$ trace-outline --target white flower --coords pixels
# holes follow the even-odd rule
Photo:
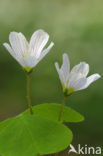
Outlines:
[[[49,39],[49,35],[47,33],[40,29],[33,33],[32,37],[31,38],[29,44],[25,37],[22,33],[12,32],[10,33],[9,37],[10,45],[6,43],[3,44],[5,47],[9,52],[20,64],[28,73],[34,66],[36,66],[37,63],[48,53],[54,44],[52,41],[51,43],[47,48],[43,50],[43,49],[48,41]]]
[[[81,90],[87,88],[91,83],[95,81],[101,77],[99,74],[94,74],[88,77],[87,76],[87,75],[89,71],[89,65],[87,63],[83,62],[82,62],[79,64],[73,67],[73,68],[70,72],[70,64],[69,59],[67,54],[63,54],[63,63],[60,69],[59,66],[57,62],[55,64],[57,71],[59,75],[60,80],[62,84],[63,90],[65,95],[69,95],[75,91]]]

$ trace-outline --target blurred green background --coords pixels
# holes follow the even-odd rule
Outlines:
[[[2,44],[5,42],[9,42],[8,39],[9,33],[12,31],[22,32],[27,38],[29,40],[33,32],[37,29],[41,28],[48,32],[50,36],[49,42],[52,40],[55,44],[51,51],[35,68],[34,72],[32,73],[31,86],[31,90],[32,104],[34,105],[44,103],[50,103],[52,102],[61,103],[63,97],[62,92],[61,86],[59,80],[58,75],[54,66],[55,61],[62,63],[62,56],[63,52],[68,53],[71,63],[71,67],[77,64],[81,61],[85,61],[89,63],[90,67],[90,73],[88,74],[96,73],[96,72],[102,75],[103,69],[103,0],[77,0],[21,0],[0,0],[0,119],[1,121],[10,117],[18,114],[27,109],[26,92],[26,75],[17,62],[11,57]],[[93,84],[87,89],[76,93],[67,99],[66,104],[67,105],[76,110],[85,116],[85,120],[83,123],[75,124],[69,124],[69,126],[72,130],[74,134],[73,145],[82,144],[80,145],[88,144],[88,146],[103,146],[103,89],[102,85],[103,81],[102,78]]]

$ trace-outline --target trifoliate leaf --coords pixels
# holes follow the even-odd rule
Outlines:
[[[47,154],[54,153],[61,151],[68,147],[68,146],[71,142],[72,138],[72,132],[65,126],[60,123],[50,120],[45,119],[38,116],[28,114],[28,110],[26,114],[26,111],[25,113],[13,118],[7,120],[0,123],[0,155],[3,156],[34,156]]]
[[[60,104],[54,104],[48,103],[50,104],[41,104],[33,107],[33,109],[36,115],[40,115],[38,116],[44,117],[48,119],[51,119],[55,121],[58,121],[58,118],[60,110]],[[62,114],[61,121],[66,122],[80,122],[84,120],[84,117],[80,114],[72,109],[66,106],[64,106]]]

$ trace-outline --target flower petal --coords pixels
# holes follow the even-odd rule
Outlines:
[[[16,56],[13,50],[9,44],[7,43],[2,44],[4,45],[4,46],[13,57],[15,58]]]
[[[87,80],[84,76],[84,78],[80,78],[79,80],[75,81],[74,86],[74,90],[76,91],[81,90],[83,86],[87,83]]]
[[[25,57],[27,55],[28,51],[28,43],[26,39],[22,33],[12,32],[11,32],[9,36],[9,38],[12,48],[15,53],[15,55],[19,58]]]
[[[33,68],[37,63],[37,59],[34,57],[30,56],[25,59],[24,60],[24,67],[28,67]]]
[[[41,53],[49,38],[49,35],[47,33],[40,29],[41,30],[37,30],[36,33],[35,31],[30,40],[30,50],[28,50],[32,53],[30,54],[36,58],[40,58],[39,57]]]
[[[87,78],[87,83],[80,89],[85,89],[86,88],[93,82],[97,80],[101,77],[99,74],[94,74],[92,75]]]
[[[63,74],[62,70],[59,69],[59,65],[56,61],[55,66],[57,71],[61,82],[63,86],[64,84],[65,86],[66,88],[66,83],[65,78]]]
[[[42,52],[39,58],[40,59],[36,59],[34,56],[30,56],[33,58],[34,62],[32,61],[31,65],[32,63],[32,67],[37,65],[44,57],[50,50],[53,46],[54,44],[52,41],[51,44],[48,46],[49,47],[42,51]]]
[[[68,88],[73,88],[75,91],[78,90],[86,83],[87,79],[84,77],[83,77],[81,73],[72,73],[74,72],[70,73],[69,79],[68,82]]]
[[[52,41],[49,46],[45,49],[43,50],[41,54],[39,60],[38,58],[39,61],[43,59],[46,54],[50,51],[54,44]]]
[[[63,55],[63,63],[61,67],[61,69],[63,72],[65,78],[67,81],[70,71],[70,63],[68,55],[65,53]]]
[[[76,73],[70,72],[69,78],[68,79],[69,85],[75,84],[73,83],[77,81],[82,78],[83,78],[81,73]]]
[[[18,57],[9,44],[5,43],[3,44],[4,46],[13,57],[17,62],[18,60],[18,62],[21,66],[25,66],[24,65],[23,59]]]
[[[76,73],[80,73],[84,76],[82,77],[86,77],[89,71],[89,65],[87,63],[83,62],[81,62],[81,63],[73,67],[72,71],[70,71]]]
[[[59,75],[60,70],[58,62],[55,62],[55,66],[58,73]]]

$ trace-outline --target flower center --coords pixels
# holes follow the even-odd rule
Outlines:
[[[28,54],[24,56],[23,59],[26,60],[29,56],[30,58],[30,54]]]
[[[75,91],[74,88],[68,88],[68,95],[73,93]]]

